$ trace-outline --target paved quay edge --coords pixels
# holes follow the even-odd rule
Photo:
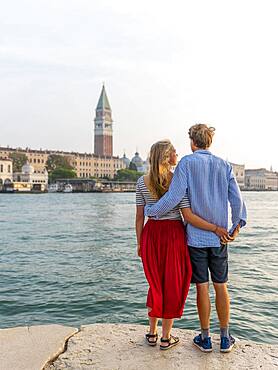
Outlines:
[[[64,352],[67,341],[78,332],[77,328],[54,324],[52,325],[44,325],[20,327],[5,329],[0,329],[0,370],[38,370],[42,369],[50,362],[56,359],[60,354]]]
[[[147,326],[132,324],[92,324],[82,326],[79,332],[72,336],[68,341],[66,351],[59,356],[55,361],[46,365],[45,370],[75,370],[79,369],[86,370],[144,370],[158,368],[162,370],[177,369],[227,370],[232,369],[240,370],[261,369],[265,370],[278,369],[278,345],[262,344],[244,340],[238,340],[235,347],[231,353],[223,354],[219,352],[219,335],[212,334],[213,346],[213,352],[208,354],[203,353],[192,344],[192,339],[196,332],[182,329],[173,328],[173,335],[179,335],[181,343],[168,351],[160,351],[159,346],[151,347],[145,343],[144,336],[148,329]],[[161,335],[161,327],[158,334]]]

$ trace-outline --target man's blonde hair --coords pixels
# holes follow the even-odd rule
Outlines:
[[[215,129],[214,127],[210,127],[205,124],[196,124],[190,128],[188,133],[189,137],[198,148],[203,149],[209,148],[212,142],[212,139],[214,135]]]
[[[170,155],[173,150],[174,152],[174,147],[170,141],[166,139],[167,140],[162,140],[157,142],[153,144],[150,150],[149,159],[150,166],[149,170],[150,188],[151,194],[157,199],[161,198],[167,191],[169,187],[170,183],[169,172],[171,168],[170,159]]]

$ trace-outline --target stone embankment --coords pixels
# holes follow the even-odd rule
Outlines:
[[[266,369],[264,370],[278,369],[278,346],[274,345],[260,344],[247,341],[238,341],[233,351],[228,354],[221,354],[219,350],[219,335],[213,335],[213,352],[208,354],[202,353],[192,345],[192,338],[196,333],[192,331],[179,329],[173,329],[173,334],[179,336],[181,343],[168,351],[161,352],[158,345],[152,348],[145,343],[144,336],[148,328],[144,326],[129,324],[94,324],[82,326],[80,330],[59,325],[39,326],[24,328],[4,329],[0,330],[0,370],[65,370],[139,370],[156,369],[217,370]]]

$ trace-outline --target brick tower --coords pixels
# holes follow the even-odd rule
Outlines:
[[[103,85],[101,93],[96,109],[96,116],[94,120],[94,154],[101,156],[109,156],[109,157],[113,156],[113,146],[112,113],[110,105],[107,96],[104,85]]]

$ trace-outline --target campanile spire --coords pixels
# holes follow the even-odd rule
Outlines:
[[[109,103],[104,84],[103,84],[101,92],[96,109],[96,115],[94,121],[94,154],[101,156],[109,156],[109,157],[113,156],[113,131],[112,126],[113,122],[112,117],[112,111]]]

